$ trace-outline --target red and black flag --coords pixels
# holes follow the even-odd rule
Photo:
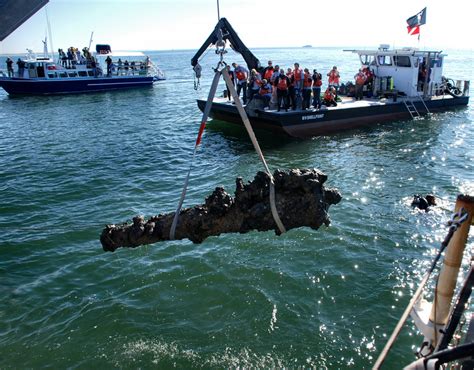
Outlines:
[[[420,26],[425,24],[426,22],[426,6],[425,8],[415,15],[407,19],[406,21],[408,25],[407,27],[409,35],[415,35],[420,33]]]

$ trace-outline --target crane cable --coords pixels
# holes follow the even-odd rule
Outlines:
[[[220,78],[221,74],[224,78],[224,80],[234,100],[235,104],[254,147],[263,164],[270,181],[269,187],[270,193],[270,206],[272,215],[280,233],[287,232],[280,218],[276,207],[274,178],[270,171],[257,140],[246,113],[239,98],[232,82],[226,68],[226,64],[223,60],[223,55],[228,52],[224,49],[226,45],[223,39],[223,34],[221,29],[216,30],[218,40],[216,43],[216,53],[221,57],[215,69],[215,73],[203,114],[199,131],[195,144],[190,166],[186,177],[180,199],[172,223],[169,236],[170,240],[174,240],[180,212],[186,195],[190,174],[193,167],[194,161],[198,147],[201,142],[202,135],[206,125]],[[194,68],[196,76],[201,76],[201,68],[198,62]],[[220,69],[223,65],[225,67]]]
[[[275,222],[281,234],[287,231],[283,224],[280,218],[276,207],[275,192],[275,187],[273,175],[270,171],[255,135],[247,115],[238,96],[234,86],[228,73],[225,67],[221,72],[234,100],[237,109],[241,117],[245,127],[249,135],[253,145],[262,162],[266,172],[269,177],[270,183],[270,202],[271,212]]]

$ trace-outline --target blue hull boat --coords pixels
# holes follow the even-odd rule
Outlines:
[[[69,59],[61,56],[57,62],[48,57],[35,58],[30,55],[25,61],[18,60],[18,71],[14,73],[10,71],[9,76],[0,73],[0,85],[9,95],[46,95],[80,93],[104,91],[150,86],[156,81],[165,79],[163,72],[151,62],[150,58],[139,52],[112,52],[109,45],[97,45],[97,51],[93,55],[85,48],[82,55],[80,52],[74,53],[74,59]]]

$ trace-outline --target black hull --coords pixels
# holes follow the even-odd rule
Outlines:
[[[284,112],[266,111],[258,109],[253,112],[249,112],[249,119],[253,127],[257,129],[262,129],[295,137],[304,138],[341,132],[342,131],[391,121],[412,119],[403,101],[394,102],[380,103],[375,101],[365,106],[358,106],[356,102],[351,102],[328,109],[304,111],[300,110]],[[235,106],[229,103],[213,102],[210,115],[214,119],[242,125],[243,124]],[[449,97],[443,99],[438,97],[424,101],[430,112],[440,112],[456,107],[468,105],[469,97]],[[426,109],[421,101],[415,101],[414,104],[420,115],[427,115]],[[203,111],[206,101],[198,100],[198,108]]]

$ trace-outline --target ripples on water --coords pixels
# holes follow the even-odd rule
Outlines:
[[[382,348],[446,232],[442,225],[449,217],[457,193],[474,191],[472,107],[440,114],[418,121],[401,121],[382,126],[302,141],[259,134],[260,143],[271,168],[318,167],[329,175],[328,186],[340,188],[344,200],[330,210],[333,225],[316,231],[304,228],[276,237],[270,232],[214,237],[197,246],[187,241],[168,242],[110,254],[102,252],[98,237],[105,223],[123,222],[137,214],[149,215],[175,210],[200,120],[194,98],[206,95],[211,78],[210,67],[216,63],[211,52],[204,60],[203,90],[195,94],[189,61],[193,51],[152,53],[169,78],[149,89],[98,94],[51,97],[10,98],[0,92],[0,227],[1,235],[0,262],[0,367],[128,367],[155,368],[292,367],[369,368]],[[249,180],[262,168],[244,130],[219,122],[209,123],[191,178],[186,205],[199,204],[218,184],[233,192],[236,175]],[[351,56],[336,49],[256,50],[256,54],[289,67],[294,61],[287,55],[297,55],[301,65],[324,70],[338,62],[345,81],[357,67]],[[422,342],[410,326],[404,330],[388,360],[388,368],[413,361],[412,350]],[[430,214],[413,211],[409,205],[413,194],[433,192],[440,198],[440,207]],[[449,65],[446,61],[447,75],[460,66]],[[460,69],[472,80],[472,68]]]

